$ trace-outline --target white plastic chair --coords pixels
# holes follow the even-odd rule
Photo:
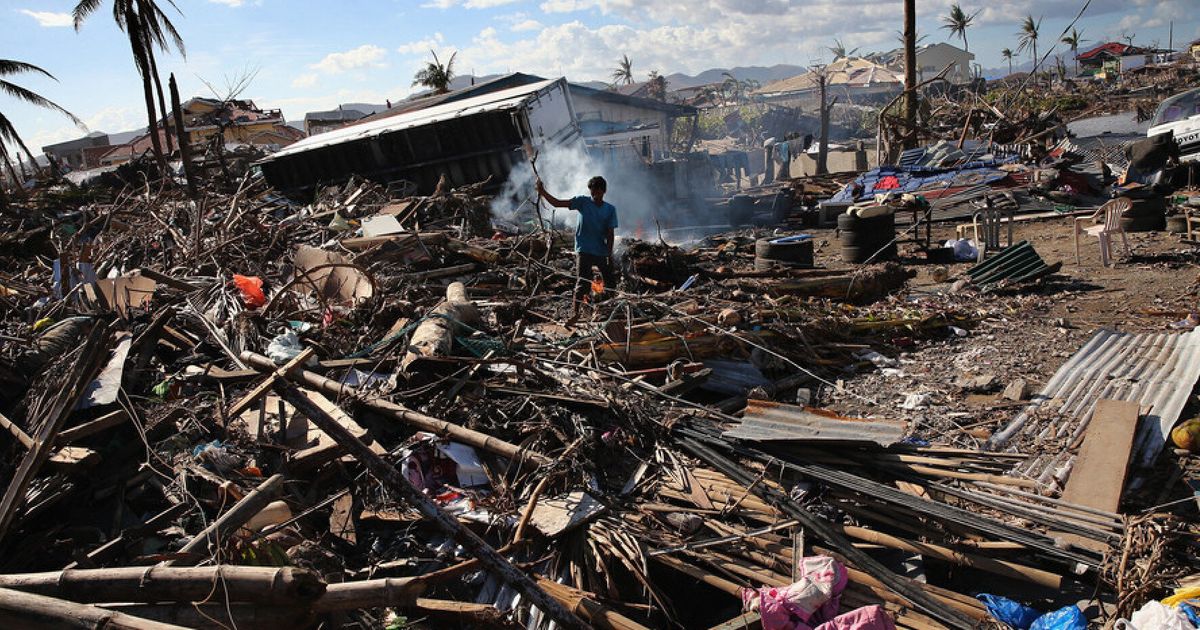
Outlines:
[[[1131,252],[1125,232],[1120,223],[1123,214],[1133,206],[1129,199],[1122,197],[1109,201],[1098,208],[1096,212],[1087,217],[1076,217],[1074,221],[1074,236],[1077,264],[1081,264],[1080,247],[1080,234],[1098,237],[1103,266],[1108,266],[1112,257],[1112,234],[1119,232],[1127,257],[1131,256]],[[1103,223],[1082,228],[1083,223],[1093,221],[1099,216],[1103,216]]]

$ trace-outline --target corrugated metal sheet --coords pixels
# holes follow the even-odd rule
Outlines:
[[[1015,283],[1036,279],[1052,271],[1028,241],[1020,241],[967,271],[972,283],[984,290],[990,289],[1002,282]]]
[[[542,81],[414,111],[399,115],[349,126],[313,136],[292,144],[271,156],[266,161],[302,152],[343,143],[440,121],[490,111],[519,108],[525,101],[533,97],[540,91],[562,80],[557,79]]]
[[[1017,417],[988,441],[989,449],[1003,448],[1018,435],[1043,446],[1061,445],[1059,449],[1037,454],[1015,470],[1047,484],[1061,487],[1069,475],[1076,455],[1065,448],[1084,435],[1097,399],[1108,399],[1137,402],[1148,411],[1139,426],[1132,451],[1132,463],[1141,469],[1150,466],[1160,453],[1200,375],[1200,331],[1133,334],[1101,329],[1066,363],[1059,369],[1045,387]]]
[[[741,424],[723,433],[723,437],[754,441],[815,441],[872,442],[885,447],[903,439],[906,434],[907,423],[900,421],[841,417],[827,411],[761,400],[749,400]]]

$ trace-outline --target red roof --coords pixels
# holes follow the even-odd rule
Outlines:
[[[1125,55],[1127,51],[1135,51],[1140,49],[1122,43],[1114,42],[1107,42],[1085,52],[1078,54],[1077,59],[1082,60],[1087,60],[1095,58],[1105,54],[1112,56],[1119,57]]]

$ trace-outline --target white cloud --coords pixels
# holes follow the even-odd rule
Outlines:
[[[512,4],[521,0],[465,0],[465,3],[461,0],[431,0],[428,2],[421,4],[421,8],[434,9],[439,9],[443,10],[455,7],[461,4],[464,7],[470,9],[487,9]]]
[[[69,123],[60,126],[35,133],[25,138],[28,146],[36,154],[40,152],[41,147],[71,140],[81,137],[90,132],[119,133],[146,127],[147,121],[145,110],[135,107],[105,107],[90,116],[83,117],[87,132]]]
[[[544,28],[544,25],[539,21],[532,19],[527,19],[515,23],[509,28],[513,31],[518,32],[535,31]]]
[[[68,13],[44,12],[25,9],[19,9],[19,12],[35,19],[41,27],[72,27],[74,22],[72,15]]]
[[[297,76],[291,83],[292,87],[299,88],[306,88],[315,86],[318,80],[318,75],[315,73],[307,73]]]
[[[330,53],[320,61],[310,67],[319,71],[330,74],[336,74],[351,70],[373,67],[378,68],[385,67],[384,58],[387,52],[384,48],[370,44],[366,44],[345,52]]]
[[[444,41],[444,36],[439,32],[435,32],[432,37],[402,44],[396,48],[397,52],[407,55],[418,54],[425,54],[430,50],[441,46]]]
[[[520,0],[466,0],[464,7],[472,9],[483,9],[496,7],[511,4]]]
[[[246,0],[208,0],[213,3],[222,4],[234,8],[243,6]]]
[[[546,13],[565,13],[585,10],[602,5],[599,0],[548,0],[540,5],[540,9]]]

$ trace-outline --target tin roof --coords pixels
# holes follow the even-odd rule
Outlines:
[[[742,422],[735,427],[723,433],[723,437],[755,441],[810,441],[871,442],[887,447],[905,438],[907,424],[902,421],[842,417],[828,411],[774,402],[750,399],[747,403]]]

